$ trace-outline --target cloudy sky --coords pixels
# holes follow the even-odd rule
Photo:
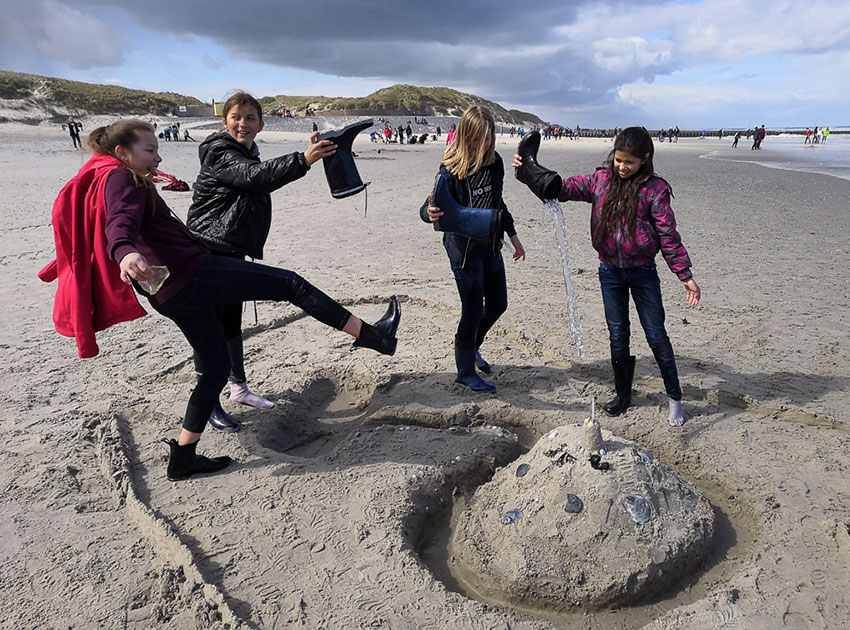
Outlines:
[[[394,83],[452,87],[567,125],[610,127],[635,124],[697,128],[768,126],[850,125],[850,2],[831,0],[642,0],[537,0],[533,2],[446,0],[148,0],[136,3],[99,0],[0,0],[0,69],[157,91],[175,91],[208,101],[244,88],[259,96],[283,94],[361,96]]]

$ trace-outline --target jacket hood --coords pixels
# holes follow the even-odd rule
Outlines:
[[[91,171],[103,168],[113,168],[119,166],[125,166],[123,162],[117,158],[110,155],[104,154],[94,153],[91,158],[87,161],[79,171],[79,175],[83,175]]]

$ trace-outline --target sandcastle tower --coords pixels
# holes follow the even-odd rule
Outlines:
[[[605,455],[605,445],[601,431],[601,426],[595,414],[595,396],[591,401],[591,407],[590,416],[584,420],[583,424],[582,439],[581,443],[584,450],[591,454]]]

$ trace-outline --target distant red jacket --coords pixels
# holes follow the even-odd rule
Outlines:
[[[95,357],[99,351],[94,334],[118,323],[139,318],[146,314],[130,286],[121,282],[119,265],[109,257],[105,232],[106,212],[104,189],[109,174],[113,169],[124,166],[117,158],[96,153],[65,186],[54,203],[52,217],[57,257],[39,272],[38,277],[47,283],[59,279],[54,306],[53,319],[57,332],[65,336],[76,337],[79,358]]]

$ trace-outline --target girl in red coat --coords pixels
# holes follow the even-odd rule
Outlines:
[[[386,314],[374,325],[367,324],[294,272],[233,258],[211,255],[207,246],[178,220],[157,193],[149,177],[161,160],[153,127],[141,121],[127,120],[97,129],[90,134],[87,144],[95,152],[94,161],[110,155],[116,167],[108,174],[100,195],[106,215],[105,228],[108,255],[114,261],[111,272],[148,299],[154,309],[176,323],[198,356],[202,373],[189,398],[179,438],[169,440],[171,451],[167,474],[170,480],[183,479],[195,474],[215,472],[230,464],[230,457],[209,458],[196,454],[197,443],[230,373],[230,362],[226,340],[215,311],[217,306],[252,300],[289,301],[323,323],[354,336],[354,347],[366,347],[388,355],[394,354],[400,313],[397,298],[392,297]],[[150,286],[159,280],[155,268],[165,266],[171,273],[160,286]]]

